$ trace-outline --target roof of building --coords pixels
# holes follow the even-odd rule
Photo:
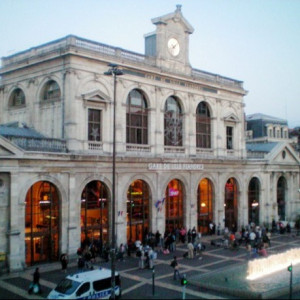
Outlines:
[[[12,123],[2,124],[0,126],[0,135],[5,136],[14,136],[23,137],[42,138],[47,138],[32,128],[29,128],[25,123],[13,122]]]
[[[275,117],[260,113],[254,113],[256,114],[251,114],[246,116],[246,121],[258,120],[262,120],[266,121],[275,122],[286,123],[287,125],[287,120]]]
[[[260,152],[267,152],[265,153],[271,152],[274,147],[279,143],[275,142],[267,142],[265,143],[246,143],[246,149],[247,151]]]

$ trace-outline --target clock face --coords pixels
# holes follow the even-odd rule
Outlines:
[[[180,50],[179,42],[174,38],[170,38],[172,39],[169,39],[168,44],[168,49],[171,55],[176,56],[179,54]]]

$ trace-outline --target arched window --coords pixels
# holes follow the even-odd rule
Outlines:
[[[10,101],[9,102],[11,107],[16,107],[25,105],[25,95],[23,91],[19,88],[16,88],[12,93],[10,97]]]
[[[147,103],[144,95],[138,90],[134,88],[129,94],[127,98],[127,104],[126,127],[126,142],[134,144],[148,144],[148,118]]]
[[[172,97],[169,97],[166,102],[165,104],[164,121],[164,144],[167,146],[182,146],[182,123],[183,117],[181,108],[176,98]]]
[[[61,94],[59,86],[56,81],[52,80],[49,80],[45,85],[43,89],[42,96],[42,100],[46,101],[53,100],[60,100]]]
[[[209,108],[205,102],[200,102],[197,108],[196,113],[196,147],[201,148],[211,148],[211,120]]]

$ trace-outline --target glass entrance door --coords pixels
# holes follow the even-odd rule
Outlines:
[[[55,186],[49,182],[45,181],[41,181],[34,184],[28,191],[26,197],[25,234],[25,260],[27,265],[32,265],[39,262],[53,261],[58,260],[59,246],[58,248],[59,234],[59,207],[58,194]]]

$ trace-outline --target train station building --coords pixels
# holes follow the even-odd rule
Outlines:
[[[268,141],[257,140],[246,135],[245,97],[247,93],[241,81],[194,68],[189,61],[189,40],[194,30],[182,13],[180,5],[174,12],[152,19],[155,31],[145,34],[145,53],[141,54],[72,35],[2,58],[0,74],[0,252],[5,253],[8,271],[17,271],[37,263],[58,260],[61,253],[65,252],[73,256],[83,240],[110,242],[113,186],[113,160],[115,160],[115,223],[117,244],[144,238],[147,232],[165,231],[183,227],[188,229],[194,227],[205,235],[210,220],[222,228],[237,229],[252,222],[258,225],[268,225],[273,220],[294,221],[300,209],[299,188],[300,160],[288,137],[287,124],[269,121],[264,125],[269,135]],[[115,67],[120,71],[115,77],[106,75]]]

